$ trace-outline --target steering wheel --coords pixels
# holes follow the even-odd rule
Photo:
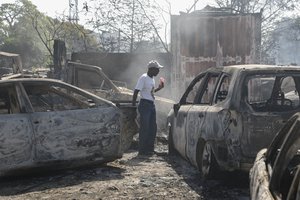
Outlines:
[[[281,105],[285,105],[288,106],[293,107],[293,101],[289,99],[283,98],[285,99],[280,99],[281,103]]]

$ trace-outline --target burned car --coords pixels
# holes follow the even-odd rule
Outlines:
[[[283,128],[279,131],[269,147],[261,150],[257,155],[256,159],[252,168],[250,171],[250,191],[251,199],[260,200],[267,200],[282,199],[291,200],[300,199],[300,128],[300,113],[297,113],[289,120]]]
[[[115,103],[131,103],[132,101],[133,91],[128,89],[126,86],[126,83],[118,81],[114,81],[107,77],[103,70],[98,66],[91,65],[68,61],[65,72],[63,78],[64,81],[71,84],[89,91],[101,97],[109,100]],[[173,100],[157,96],[155,98],[157,114],[158,121],[157,119],[158,128],[165,129],[166,125],[167,114],[170,110],[175,102]],[[135,133],[139,132],[137,129]]]
[[[43,167],[54,164],[56,169],[58,168],[71,167],[83,164],[108,162],[121,157],[123,153],[122,145],[126,132],[122,131],[126,125],[126,118],[122,117],[122,111],[116,105],[109,101],[76,87],[58,80],[33,78],[20,78],[14,79],[0,80],[0,175],[15,171],[36,167]]]
[[[280,129],[291,116],[300,110],[299,103],[300,81],[300,67],[294,66],[243,65],[229,66],[222,68],[212,68],[198,75],[189,85],[181,98],[179,103],[174,105],[170,112],[168,117],[169,135],[169,153],[177,152],[198,168],[203,177],[208,177],[218,170],[244,170],[248,171],[252,166],[258,151],[268,146],[274,137],[276,130]]]

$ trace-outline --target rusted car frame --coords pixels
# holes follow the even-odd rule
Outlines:
[[[219,169],[232,171],[233,170],[249,170],[252,166],[257,153],[261,149],[267,147],[275,135],[274,130],[280,129],[290,116],[299,111],[300,73],[300,67],[284,66],[250,65],[238,65],[221,68],[212,68],[203,73],[199,74],[190,84],[180,100],[179,104],[175,104],[168,117],[169,132],[169,147],[170,153],[177,151],[194,165],[198,167],[201,173],[204,177],[208,177]]]
[[[101,68],[102,67],[74,62],[69,61],[67,64],[66,71],[64,77],[64,81],[71,84],[89,91],[101,97],[109,100],[117,104],[120,103],[131,103],[132,100],[133,90],[123,87],[117,86],[115,82],[110,79],[106,75]],[[157,114],[157,118],[158,118],[157,122],[159,129],[165,129],[166,123],[167,115],[172,106],[175,102],[173,100],[157,96],[156,95],[155,100]],[[136,129],[135,133],[139,132]]]
[[[264,148],[258,153],[253,166],[250,171],[250,189],[251,199],[260,200],[268,200],[281,199],[292,200],[300,198],[300,156],[299,152],[300,146],[300,112],[291,117],[286,124],[277,134],[268,149]]]
[[[129,123],[123,120],[133,120],[122,117],[122,111],[113,103],[81,89],[66,83],[59,81],[50,79],[18,78],[19,79],[0,80],[0,174],[6,174],[13,171],[35,167],[39,167],[55,165],[55,169],[62,168],[67,168],[89,163],[99,163],[108,162],[121,157],[124,151],[122,144],[127,136],[123,133],[124,124]]]

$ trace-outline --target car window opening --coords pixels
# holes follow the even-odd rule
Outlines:
[[[26,86],[25,88],[27,93],[35,112],[39,112],[60,111],[68,110],[85,109],[91,107],[93,107],[94,103],[95,102],[91,102],[91,99],[88,99],[79,94],[76,94],[72,92],[67,90],[67,89],[54,86]]]
[[[261,112],[266,112],[270,111],[277,112],[281,112],[294,110],[299,108],[299,85],[300,77],[287,76],[283,76],[279,77],[275,75],[261,75],[259,76],[250,76],[246,81],[246,86],[244,90],[246,102],[252,107],[254,111]]]

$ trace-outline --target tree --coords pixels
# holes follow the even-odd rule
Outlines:
[[[18,20],[23,11],[22,7],[20,5],[7,3],[6,4],[2,4],[0,7],[0,24],[4,35],[9,36],[9,34],[13,33],[15,28],[15,24]]]
[[[2,40],[0,47],[1,50],[20,54],[22,58],[24,67],[30,66],[42,62],[41,56],[42,52],[38,46],[38,43],[35,41],[39,39],[35,37],[35,33],[31,25],[28,20],[24,16],[24,8],[21,3],[21,1],[17,1],[13,4],[2,4],[0,7],[0,18],[2,22],[0,27],[0,31]],[[32,9],[36,9],[34,5],[30,4]]]
[[[117,35],[116,41],[111,41],[106,44],[109,46],[104,46],[104,48],[109,49],[116,49],[119,51],[131,52],[135,52],[139,47],[138,45],[145,41],[150,41],[154,33],[156,36],[161,26],[158,22],[156,13],[158,8],[155,3],[150,0],[126,0],[122,1],[118,0],[91,0],[92,6],[89,5],[89,12],[92,13],[93,18],[90,20],[90,24],[97,30],[103,33],[106,33],[106,37],[110,33],[113,35]]]
[[[103,51],[100,47],[100,43],[97,39],[97,37],[96,33],[90,30],[83,28],[85,27],[76,23],[66,22],[65,22],[63,26],[64,31],[59,34],[59,38],[60,38],[65,41],[67,45],[67,49],[71,52],[78,52],[82,51],[86,52],[93,51]]]
[[[27,0],[18,0],[13,4],[2,4],[0,7],[0,40],[0,50],[7,51],[21,54],[24,68],[35,66],[45,66],[52,64],[53,56],[53,46],[55,38],[65,41],[69,52],[74,51],[80,51],[99,50],[99,46],[93,32],[84,28],[83,26],[66,21],[64,16],[60,18],[52,18],[44,14],[37,10],[36,6]]]

